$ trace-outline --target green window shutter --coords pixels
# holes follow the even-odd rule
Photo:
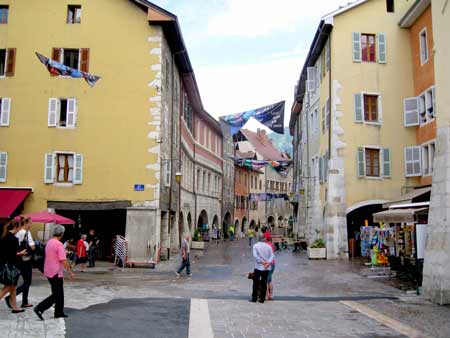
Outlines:
[[[8,157],[6,152],[0,152],[0,182],[6,182],[7,176],[7,161]]]
[[[363,95],[360,93],[356,93],[358,94],[354,94],[354,102],[355,122],[357,123],[362,123],[363,121]]]
[[[391,177],[391,160],[390,149],[386,148],[383,148],[382,151],[382,176],[385,177]]]
[[[357,165],[358,177],[364,177],[365,175],[365,163],[364,148],[360,147],[359,147],[357,151]]]
[[[377,34],[377,40],[378,44],[377,49],[378,59],[378,63],[386,63],[386,36],[384,33],[381,33]]]
[[[353,54],[352,52],[353,58],[353,62],[361,62],[361,33],[355,32],[353,32],[352,35],[352,46]]]

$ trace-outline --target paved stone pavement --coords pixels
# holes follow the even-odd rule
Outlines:
[[[261,304],[248,303],[252,282],[245,277],[253,267],[253,261],[246,240],[210,245],[204,254],[192,254],[192,278],[176,278],[174,271],[178,261],[163,262],[154,269],[120,269],[105,263],[85,273],[77,272],[74,281],[65,280],[66,310],[70,316],[66,319],[53,319],[51,311],[45,312],[45,322],[39,321],[29,309],[23,314],[13,315],[7,309],[3,300],[0,304],[0,338],[7,337],[75,337],[79,338],[102,337],[172,337],[207,338],[267,337],[350,338],[450,337],[450,308],[435,306],[416,296],[407,295],[400,290],[359,275],[360,265],[345,261],[309,261],[304,254],[294,254],[286,250],[276,254],[277,266],[274,276],[275,300]],[[49,294],[48,282],[36,271],[30,296],[34,305]]]

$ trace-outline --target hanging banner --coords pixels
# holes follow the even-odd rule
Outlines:
[[[245,124],[248,120],[252,117],[273,131],[280,134],[284,134],[284,119],[285,101],[280,101],[280,102],[267,106],[244,112],[225,116],[219,118],[223,133],[228,137],[232,136],[238,132]]]
[[[69,76],[73,78],[84,78],[90,87],[93,87],[100,77],[89,73],[83,72],[77,69],[69,67],[65,65],[50,59],[36,52],[35,53],[42,64],[46,66],[48,71],[53,75]]]

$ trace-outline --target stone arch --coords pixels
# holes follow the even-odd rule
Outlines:
[[[208,223],[208,216],[206,210],[203,209],[200,214],[197,223],[197,228],[202,229],[204,226],[205,224],[207,227]]]
[[[242,234],[245,234],[245,230],[247,223],[248,222],[246,217],[244,216],[242,220],[241,226],[241,230],[240,228]]]
[[[222,228],[224,236],[224,238],[228,238],[229,236],[229,227],[232,223],[232,220],[230,212],[227,212],[224,217],[222,224]]]
[[[190,234],[193,235],[192,223],[192,219],[190,211],[187,215],[187,223]]]
[[[257,224],[253,218],[250,222],[249,227],[253,228],[254,229],[255,228]]]

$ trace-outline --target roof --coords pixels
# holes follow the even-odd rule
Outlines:
[[[373,221],[376,222],[397,223],[410,222],[415,222],[415,215],[421,213],[428,213],[429,208],[427,207],[425,208],[420,208],[412,209],[414,208],[404,209],[392,209],[376,213],[373,214]]]
[[[428,200],[429,202],[429,196],[425,195],[431,193],[431,187],[423,187],[421,188],[415,189],[397,198],[396,199],[383,204],[383,208],[388,208],[396,204],[400,204],[418,202],[417,199]],[[424,198],[419,198],[422,197]]]
[[[431,4],[431,0],[416,0],[411,6],[401,19],[399,23],[399,26],[403,28],[407,28],[411,27],[418,18]]]
[[[32,190],[30,189],[19,189],[13,188],[15,189],[0,189],[0,219],[9,219],[14,212],[25,199]]]
[[[285,161],[290,159],[285,157],[272,143],[263,130],[260,130],[256,133],[246,129],[243,129],[240,131],[243,135],[254,148],[256,152],[262,156],[264,160]]]
[[[346,5],[345,6],[341,6],[337,9],[323,16],[322,19],[330,23],[334,22],[333,21],[333,18],[358,6],[369,1],[370,0],[358,0],[356,1],[350,2]]]

